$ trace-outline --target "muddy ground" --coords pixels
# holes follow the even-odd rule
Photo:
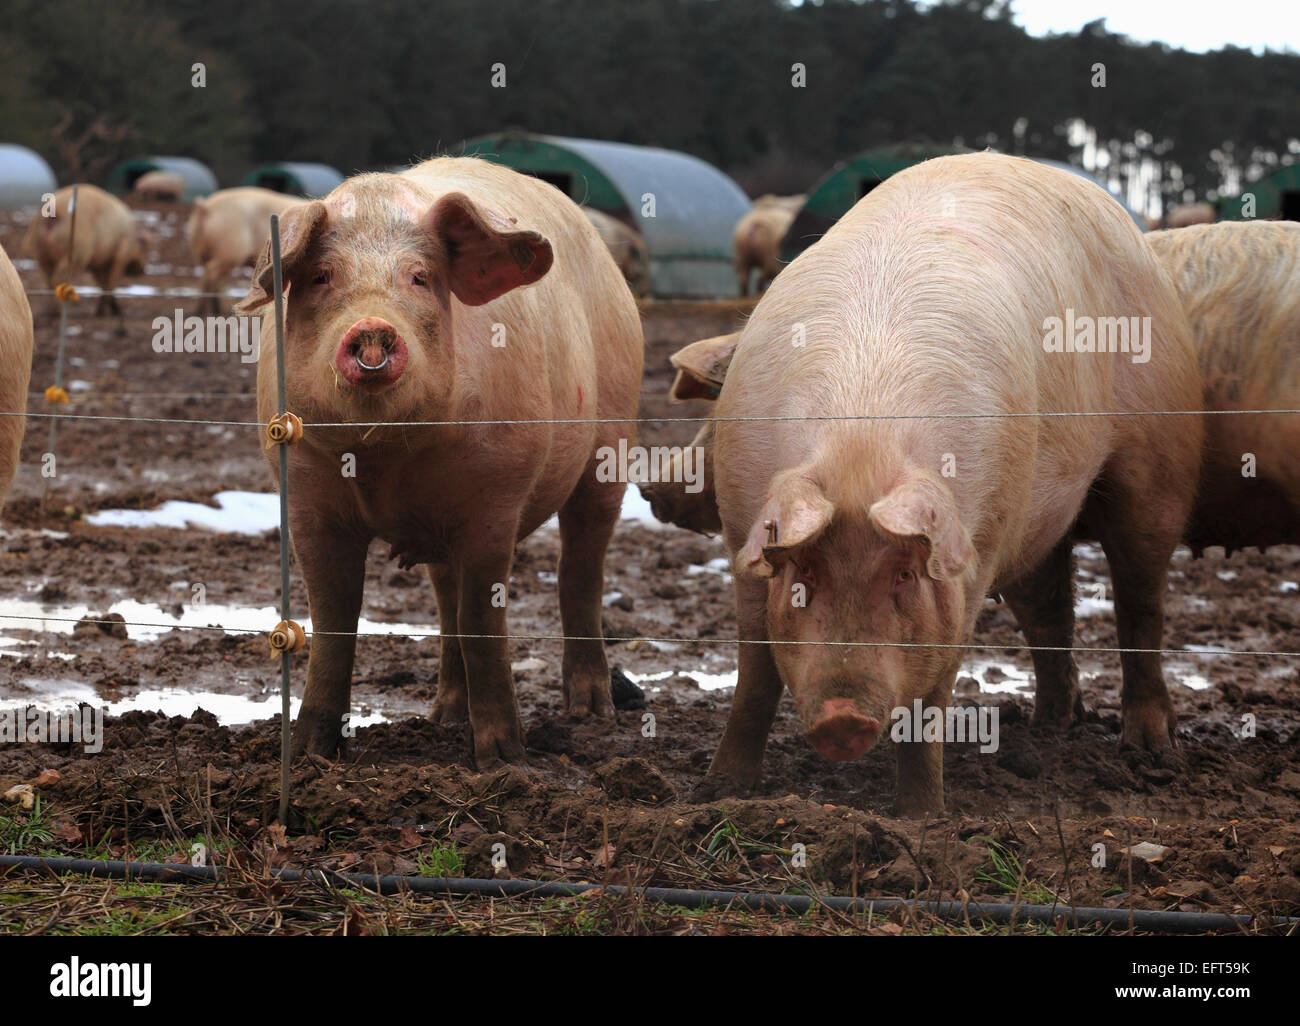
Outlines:
[[[431,852],[455,851],[462,874],[909,896],[969,895],[983,900],[1056,899],[1078,905],[1300,914],[1300,549],[1175,558],[1167,606],[1169,647],[1211,646],[1290,653],[1279,657],[1185,655],[1167,659],[1185,766],[1177,773],[1119,751],[1118,656],[1080,654],[1089,720],[1061,737],[1030,730],[1031,688],[989,694],[970,674],[958,679],[957,700],[998,707],[1000,750],[950,744],[946,753],[947,817],[924,824],[891,818],[895,772],[888,742],[852,765],[828,763],[805,742],[787,699],[768,746],[764,783],[754,796],[709,802],[691,800],[724,727],[730,690],[698,686],[736,669],[730,589],[719,540],[623,521],[608,554],[606,636],[687,640],[611,642],[609,662],[644,680],[646,708],[621,710],[609,725],[562,719],[558,642],[518,640],[512,646],[521,711],[528,733],[528,764],[493,773],[474,773],[463,732],[425,722],[438,668],[437,640],[368,635],[358,644],[353,707],[389,720],[359,729],[344,760],[294,766],[294,824],[285,837],[268,830],[278,803],[278,718],[228,728],[206,712],[184,717],[137,710],[109,720],[103,752],[91,755],[71,746],[0,745],[0,792],[54,769],[40,790],[56,838],[39,851],[107,855],[184,853],[193,837],[222,837],[228,851],[261,849],[276,864],[401,873],[428,867]],[[270,490],[256,427],[69,421],[59,427],[56,476],[46,492],[39,465],[48,447],[48,421],[29,418],[20,474],[6,507],[0,599],[101,612],[126,599],[175,613],[201,583],[209,604],[260,608],[278,602],[278,536],[91,526],[81,518],[98,509],[149,508],[169,498],[208,502],[218,490]],[[92,687],[104,703],[163,688],[266,701],[267,716],[278,711],[278,670],[261,635],[173,629],[157,638],[50,621],[45,630],[0,620],[0,698],[40,701],[63,689]],[[231,356],[155,355],[150,321],[173,313],[177,299],[124,298],[126,334],[85,300],[72,310],[67,372],[72,413],[253,422],[254,367]],[[704,406],[668,406],[669,354],[682,343],[733,329],[747,309],[742,303],[648,303],[643,306],[647,348],[641,411],[646,418],[701,415]],[[511,589],[511,633],[558,636],[555,532],[543,530],[520,545]],[[435,626],[434,598],[423,576],[394,568],[378,543],[371,552],[363,616],[376,621]],[[971,652],[986,686],[1029,675],[1031,662],[1009,612],[990,603],[976,631],[980,644],[1014,648]],[[144,285],[196,287],[180,234],[182,207],[150,207],[158,240]],[[30,412],[47,409],[39,393],[53,380],[56,328],[50,297],[36,296],[37,340]],[[1078,621],[1080,647],[1116,646],[1113,614],[1105,609]],[[648,421],[641,435],[649,443],[685,443],[695,426]],[[1082,580],[1107,583],[1105,559],[1088,547],[1079,550]],[[1124,856],[1123,849],[1144,840],[1169,848],[1158,862]],[[17,258],[21,219],[0,220],[0,245]],[[26,285],[43,289],[35,268],[18,260]],[[295,571],[292,598],[305,615],[305,592]],[[1010,884],[993,855],[1013,854]],[[497,870],[490,856],[499,843],[508,864]],[[293,670],[300,689],[306,660]]]

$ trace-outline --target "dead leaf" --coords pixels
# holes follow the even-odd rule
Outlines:
[[[53,769],[46,769],[40,773],[34,782],[34,786],[38,788],[51,786],[60,780],[60,776],[59,772]]]
[[[284,825],[277,823],[272,823],[267,826],[267,836],[274,848],[283,848],[288,846],[287,829]]]
[[[592,867],[596,869],[603,869],[613,864],[617,850],[615,845],[607,843],[597,850],[592,857],[591,862]]]

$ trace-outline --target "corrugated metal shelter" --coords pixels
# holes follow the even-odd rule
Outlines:
[[[819,239],[842,216],[873,189],[890,176],[919,162],[938,156],[970,151],[955,147],[921,143],[901,143],[870,149],[846,161],[838,163],[811,188],[803,206],[795,217],[782,242],[781,259],[787,263]]]
[[[462,144],[461,152],[489,159],[550,182],[579,203],[604,212],[639,230],[645,239],[650,261],[650,291],[657,296],[703,297],[737,295],[730,236],[735,224],[750,208],[747,197],[731,178],[703,160],[676,151],[618,143],[513,132],[471,138]],[[653,202],[653,216],[644,216]]]
[[[218,186],[215,176],[207,166],[192,158],[180,156],[139,156],[123,162],[114,167],[109,176],[107,186],[109,191],[121,195],[129,192],[138,178],[151,171],[159,170],[179,174],[185,182],[185,189],[182,199],[188,202],[199,196],[205,196],[217,190]]]
[[[54,192],[57,188],[57,181],[52,170],[41,156],[29,148],[14,144],[0,144],[0,208],[11,209],[37,206],[44,194]]]
[[[289,194],[312,198],[324,196],[344,181],[344,175],[333,167],[319,163],[289,162],[277,162],[263,165],[250,172],[243,180],[244,185],[255,186]]]
[[[910,166],[935,157],[973,151],[967,149],[926,144],[905,143],[872,149],[837,165],[814,186],[783,240],[781,259],[787,263],[818,239],[855,204],[888,177]],[[1039,163],[1055,167],[1085,178],[1102,188],[1107,188],[1088,172],[1072,165],[1044,158],[1030,158]],[[1145,230],[1145,220],[1116,194],[1106,190],[1129,214],[1139,228]]]
[[[1278,219],[1300,221],[1300,161],[1279,166],[1271,172],[1247,184],[1239,195],[1220,198],[1216,204],[1220,218],[1228,220],[1243,220],[1243,197],[1247,194],[1253,195],[1255,203],[1253,217],[1257,219]]]

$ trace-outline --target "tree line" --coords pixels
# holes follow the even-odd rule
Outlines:
[[[750,193],[802,191],[835,162],[872,146],[907,141],[961,144],[1066,160],[1079,154],[1077,124],[1085,124],[1122,174],[1152,162],[1165,200],[1208,193],[1300,154],[1300,54],[1228,48],[1202,55],[1129,40],[1096,22],[1073,34],[1034,39],[1012,23],[1008,0],[955,0],[922,7],[911,0],[825,0],[793,6],[774,0],[298,0],[241,5],[199,0],[6,0],[0,44],[0,141],[20,142],[42,152],[62,179],[100,179],[117,159],[141,153],[184,154],[205,161],[227,185],[261,160],[318,160],[351,171],[399,165],[452,147],[463,138],[507,128],[662,146],[692,153],[730,172]]]

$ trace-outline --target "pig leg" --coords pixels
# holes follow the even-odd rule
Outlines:
[[[481,772],[502,763],[523,761],[524,756],[523,734],[517,707],[509,658],[506,611],[496,598],[508,583],[513,558],[514,524],[505,538],[484,542],[475,561],[460,568],[458,595],[458,624],[461,648],[467,679],[468,713],[473,736],[475,764]]]
[[[441,651],[436,698],[429,718],[432,722],[443,724],[465,723],[468,718],[468,697],[465,664],[457,632],[458,604],[455,576],[451,568],[444,565],[428,565],[428,574],[435,590],[441,636]]]
[[[901,818],[922,818],[943,813],[944,808],[943,779],[943,743],[931,741],[909,741],[896,744],[896,760],[898,783],[897,813]],[[944,676],[945,683],[923,698],[925,708],[937,708],[945,711],[950,702],[955,671]]]
[[[607,717],[613,715],[609,673],[602,636],[601,616],[605,553],[621,509],[622,487],[596,481],[594,465],[585,470],[582,480],[559,512],[561,551],[558,573],[562,627],[564,632],[562,673],[566,715],[576,718],[588,716]]]
[[[739,646],[737,685],[724,733],[707,775],[724,789],[728,784],[747,791],[761,782],[763,753],[782,693],[783,685],[768,644],[766,613],[768,582],[762,579],[743,578],[738,576],[735,581]]]
[[[1118,638],[1121,648],[1156,650],[1162,646],[1164,618],[1163,605],[1167,568],[1179,537],[1191,497],[1180,494],[1178,467],[1158,482],[1144,467],[1127,465],[1118,473],[1108,473],[1098,494],[1100,509],[1087,520],[1096,530],[1111,569]],[[1149,750],[1168,762],[1175,743],[1175,713],[1164,682],[1160,655],[1155,651],[1122,653],[1122,746]],[[1181,475],[1184,480],[1196,481],[1195,470]],[[1135,451],[1150,452],[1158,447],[1134,446]]]
[[[223,279],[230,269],[219,261],[213,260],[204,264],[204,272],[201,289],[206,294],[200,309],[213,316],[219,316],[221,312],[219,299],[216,294]]]
[[[314,632],[311,642],[303,702],[293,729],[292,750],[294,757],[306,753],[331,757],[340,749],[342,717],[348,710],[358,622],[363,592],[365,560],[369,539],[325,527],[315,519],[308,523],[301,517],[295,518],[291,531],[296,556],[305,580]]]
[[[1043,651],[1039,648],[1071,648],[1074,635],[1074,572],[1071,538],[1063,539],[1042,564],[1003,592],[1032,651],[1036,682],[1035,705],[1032,723],[1034,727],[1061,730],[1084,718],[1085,712],[1079,687],[1077,666],[1072,651]]]

